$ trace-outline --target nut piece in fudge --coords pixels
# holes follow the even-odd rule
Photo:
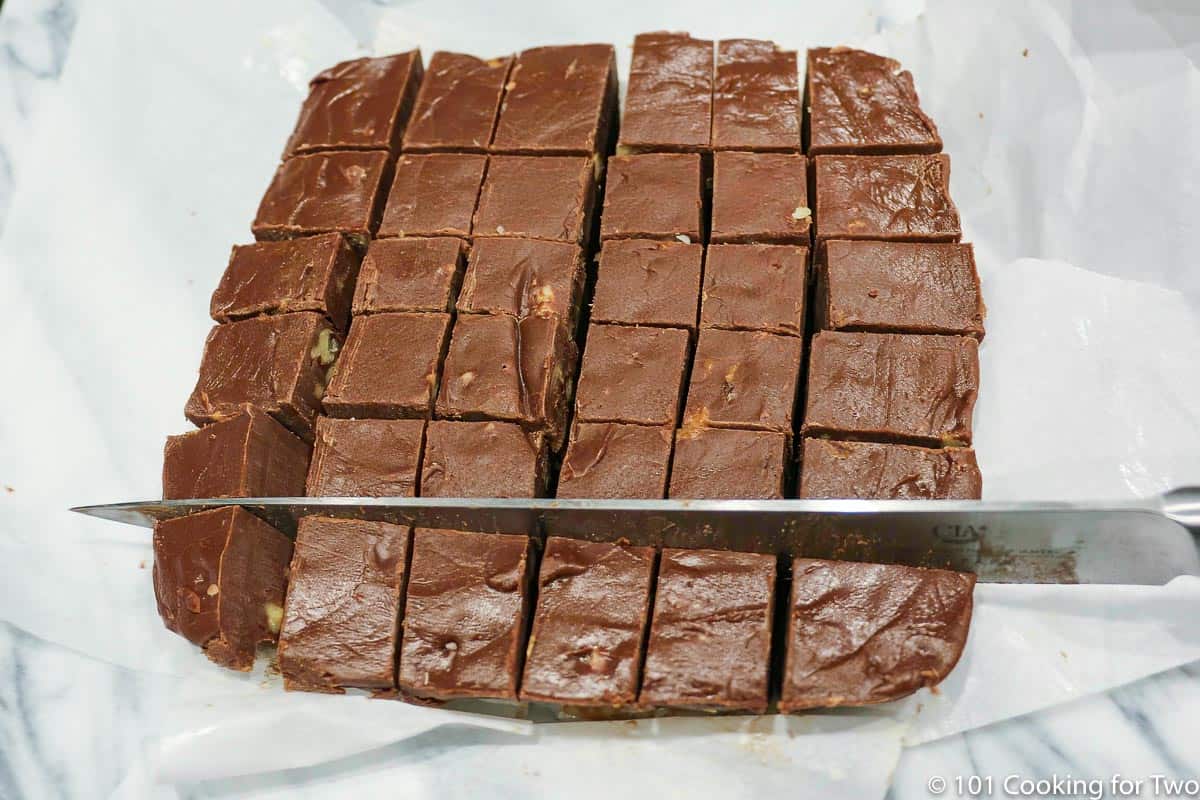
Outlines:
[[[472,247],[461,291],[458,296],[457,309],[462,314],[508,314],[519,318],[531,315],[561,317],[572,330],[580,308],[585,275],[582,250],[576,244],[502,237],[478,239]]]
[[[528,433],[516,424],[500,422],[458,422],[437,420],[429,423],[423,457],[420,494],[426,497],[499,497],[532,498],[544,496],[549,470],[549,463],[545,437],[540,433]]]
[[[433,54],[417,97],[411,118],[404,135],[403,148],[406,152],[429,151],[486,152],[497,118],[504,87],[513,59],[506,57],[485,60],[469,55],[444,51]]]
[[[341,419],[322,417],[317,421],[312,463],[307,476],[306,495],[313,496],[387,497],[416,495],[425,424],[423,420],[401,419]]]
[[[807,191],[807,161],[803,155],[783,153],[719,152],[713,155],[712,242],[809,243],[812,217]]]
[[[587,157],[535,157],[501,156],[490,158],[486,177],[480,195],[472,230],[475,237],[502,236],[559,241],[582,244],[590,232],[596,191],[595,161]]]
[[[353,314],[360,315],[384,312],[449,312],[460,280],[465,247],[461,239],[449,237],[381,239],[371,242],[362,263],[353,301]]]
[[[624,239],[604,241],[599,257],[598,273],[590,319],[592,323],[635,325],[695,329],[704,249],[701,244],[687,244],[679,242]]]
[[[949,194],[950,158],[944,154],[927,155],[847,156],[827,155],[814,158],[817,239],[867,239],[926,242],[955,242],[961,239],[961,225],[958,212]]]
[[[677,420],[688,354],[689,336],[687,331],[677,329],[628,327],[611,325],[592,325],[589,330],[576,393],[576,419],[582,422],[614,422],[673,427]]]
[[[981,498],[982,480],[974,451],[968,448],[954,447],[936,449],[895,444],[828,440],[808,438],[804,440],[799,497],[813,499],[977,499]]]
[[[639,704],[647,707],[690,708],[763,712],[767,709],[772,618],[775,589],[776,558],[772,555],[701,550],[663,549],[659,571]]]
[[[677,240],[687,242],[703,241],[702,204],[703,182],[700,156],[696,154],[663,153],[612,157],[608,161],[604,206],[601,218],[601,239],[629,238]]]
[[[561,467],[556,496],[567,498],[611,498],[660,499],[665,496],[668,468],[671,456],[672,433],[670,428],[612,423],[578,423],[574,427]]]
[[[792,588],[780,710],[785,713],[813,708],[868,705],[897,699],[943,680],[959,661],[971,622],[974,574],[902,566],[796,558],[793,563]]]
[[[684,427],[724,427],[791,432],[799,380],[803,340],[796,336],[780,336],[764,332],[702,329],[698,341],[684,415]]]
[[[760,331],[791,336],[801,336],[804,332],[804,317],[809,249],[805,246],[728,244],[708,246],[701,313],[701,326],[708,328]]]
[[[796,51],[782,51],[773,42],[745,39],[731,39],[718,42],[713,93],[712,146],[713,150],[731,150],[799,152],[801,147],[801,102]]]
[[[699,152],[709,148],[712,115],[714,50],[712,40],[694,39],[686,33],[652,32],[635,36],[624,110],[621,121],[618,152]]]
[[[340,693],[350,687],[386,692],[396,687],[396,663],[404,601],[404,586],[410,528],[383,522],[308,516],[299,521],[278,648],[279,667],[286,689]]]
[[[709,428],[683,428],[676,431],[669,497],[683,499],[779,499],[784,497],[789,455],[789,435],[780,432]]]
[[[253,667],[257,645],[276,641],[282,617],[288,567],[292,554],[292,542],[282,533],[238,506],[197,513],[156,523],[153,538],[154,559],[153,578],[158,610],[166,627],[199,646],[212,661],[224,667],[246,671]]]
[[[405,153],[397,159],[394,176],[378,232],[379,238],[417,236],[454,236],[465,238],[470,235],[472,220],[487,164],[486,155],[450,153],[416,154]]]

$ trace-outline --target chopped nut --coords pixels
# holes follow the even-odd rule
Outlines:
[[[475,375],[474,371],[465,371],[460,376],[458,380],[461,387],[465,389],[467,387],[473,382]]]
[[[216,596],[219,592],[219,586],[215,583],[209,585],[207,589],[206,594],[211,597]]]
[[[691,240],[689,236],[685,234],[678,234],[675,238],[679,241],[686,244],[690,244]]]
[[[506,233],[506,230],[503,225],[497,225],[495,229],[497,233],[502,234]]]
[[[322,366],[328,366],[334,363],[340,348],[340,344],[331,328],[323,328],[318,334],[317,340],[310,352],[310,356]]]
[[[263,605],[268,629],[272,633],[277,635],[280,631],[283,613],[283,608],[278,604],[273,602],[269,602]]]
[[[798,206],[792,213],[792,219],[798,220],[809,219],[812,215],[811,209],[806,206]]]

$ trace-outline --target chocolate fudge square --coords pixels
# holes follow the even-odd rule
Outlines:
[[[383,522],[308,516],[299,521],[278,648],[278,663],[286,689],[340,693],[349,688],[388,691],[396,687],[396,663],[404,601],[404,587],[410,528]]]
[[[803,445],[802,466],[799,497],[814,499],[976,499],[981,498],[982,478],[973,449],[958,447],[928,448],[905,445],[806,438]]]
[[[282,533],[240,507],[227,507],[156,522],[153,537],[154,560],[153,579],[158,610],[166,627],[202,648],[212,662],[231,669],[249,671],[253,666],[258,644],[275,642],[282,618],[287,572],[293,549],[291,541]]]
[[[386,312],[449,312],[461,278],[465,246],[461,239],[450,237],[378,239],[371,242],[363,260],[353,299],[353,314],[358,315]]]
[[[966,573],[902,566],[796,558],[793,563],[792,591],[780,710],[786,713],[813,708],[868,705],[898,699],[924,687],[936,685],[950,673],[961,656],[969,631],[975,576]]]
[[[596,179],[593,159],[585,157],[539,157],[502,156],[490,158],[487,174],[481,192],[472,230],[475,237],[506,236],[568,242],[580,245],[589,234],[595,201]]]
[[[958,212],[949,194],[950,159],[946,154],[928,155],[846,156],[836,155],[817,156],[813,159],[814,165],[817,217],[816,234],[818,240],[839,239],[870,239],[896,241],[955,242],[961,239],[961,226]]]
[[[416,99],[411,119],[404,136],[403,148],[406,152],[429,151],[486,152],[494,129],[505,85],[513,59],[506,57],[485,60],[469,55],[439,50],[432,57]]]
[[[677,329],[592,325],[589,330],[577,388],[576,419],[581,422],[615,422],[672,427],[676,424],[688,354],[689,336],[687,331]]]
[[[635,152],[702,151],[709,147],[712,112],[714,48],[711,40],[694,39],[686,33],[654,32],[635,36],[617,153]]]
[[[790,432],[799,380],[803,342],[800,337],[775,335],[763,332],[701,329],[693,365],[684,416],[684,427],[725,427]]]
[[[539,591],[532,624],[520,698],[587,707],[618,707],[632,705],[637,699],[643,636],[647,622],[655,554],[653,548],[580,541],[552,536],[547,541],[538,576]]]
[[[595,323],[673,327],[695,330],[704,252],[703,245],[669,241],[623,239],[605,241],[599,255],[599,265],[590,320]]]
[[[828,153],[873,154],[900,153],[934,153],[942,150],[942,141],[933,120],[921,110],[912,75],[895,60],[865,51],[844,47],[810,49],[807,57],[808,151],[812,155]]]
[[[779,499],[784,497],[789,451],[789,436],[782,432],[710,428],[681,428],[676,433],[669,494],[670,498],[691,499]]]
[[[800,154],[778,153],[717,152],[713,157],[712,242],[809,243],[812,215],[807,193],[807,160]]]
[[[862,241],[830,241],[823,247],[824,257],[818,267],[818,323],[828,329],[903,333],[968,335],[982,340],[986,313],[971,244]]]
[[[775,585],[776,559],[774,555],[698,550],[663,549],[658,577],[639,703],[644,706],[675,708],[699,708],[765,712],[768,701],[768,678]]]
[[[580,309],[585,276],[582,250],[578,245],[567,243],[502,237],[498,238],[480,238],[473,245],[461,291],[458,296],[457,309],[461,314],[508,314],[519,318],[531,315],[561,317],[572,330]]]
[[[326,413],[333,417],[402,418],[429,418],[438,387],[439,366],[446,347],[450,322],[449,314],[431,313],[387,313],[355,317],[341,358],[330,382],[324,401]]]
[[[329,371],[337,358],[341,338],[322,315],[310,311],[274,316],[258,317],[216,326],[210,332],[206,342],[196,385],[185,407],[186,418],[199,426],[235,417],[248,405],[266,412],[307,441],[311,441],[314,421],[321,407]]]
[[[703,181],[700,156],[696,154],[663,153],[657,154],[615,156],[609,159],[603,213],[601,217],[601,238],[679,239],[690,242],[702,242],[702,205]]]
[[[294,156],[280,165],[260,203],[251,231],[258,241],[287,239],[331,232],[342,232],[357,249],[362,250],[376,231],[386,195],[391,166],[386,152],[324,152]]]
[[[529,602],[529,542],[526,536],[418,528],[414,533],[399,665],[399,686],[404,694],[443,701],[467,696],[515,700],[523,664],[526,610]]]
[[[803,335],[809,249],[805,246],[748,244],[709,245],[707,253],[700,324],[705,327],[739,330],[754,330],[790,336]]]
[[[395,150],[400,143],[422,76],[422,62],[418,49],[380,58],[362,58],[343,62],[318,74],[309,84],[310,90],[284,154],[285,158],[301,153],[323,150]]]
[[[426,423],[422,420],[396,419],[341,419],[321,417],[317,422],[312,462],[307,477],[306,494],[310,496],[342,496],[365,497],[416,496],[417,485]]]
[[[249,407],[237,416],[187,433],[169,437],[165,445],[162,481],[164,499],[234,497],[295,497],[303,494],[304,479],[310,459],[310,446],[265,412]]]
[[[660,499],[665,497],[668,469],[671,457],[672,435],[670,428],[612,423],[579,423],[574,428],[561,467],[556,496],[567,498],[615,498]]]
[[[972,416],[979,384],[978,341],[967,337],[821,331],[813,338],[808,377],[807,405],[803,433],[931,446],[970,445],[972,436]]]
[[[260,315],[308,311],[318,312],[329,318],[340,331],[345,332],[349,325],[351,300],[359,267],[359,256],[342,235],[333,233],[297,239],[234,246],[225,272],[211,299],[210,314],[216,322],[229,322]]]
[[[716,150],[799,152],[801,145],[801,102],[796,51],[782,51],[773,42],[745,39],[731,39],[718,42],[713,93],[712,148]]]
[[[546,440],[542,433],[528,433],[516,424],[500,422],[459,422],[438,420],[429,423],[423,458],[420,493],[426,497],[515,497],[534,498],[544,496],[549,470]]]
[[[378,232],[379,238],[417,236],[455,236],[465,238],[470,235],[472,220],[487,164],[486,155],[455,153],[410,154],[405,153],[397,159],[394,176]]]

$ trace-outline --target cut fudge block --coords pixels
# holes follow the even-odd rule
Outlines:
[[[352,496],[369,497],[416,496],[425,426],[424,420],[372,419],[339,419],[323,417],[318,419],[312,462],[307,478],[306,494],[310,496]]]
[[[950,159],[946,154],[928,155],[846,156],[827,155],[814,157],[816,204],[816,235],[818,240],[839,239],[871,239],[901,241],[958,241],[961,237],[961,226],[958,212],[949,194]]]
[[[545,437],[540,433],[528,433],[516,424],[499,422],[466,422],[434,421],[429,423],[423,458],[420,493],[426,497],[519,497],[534,498],[544,496],[549,469]]]
[[[484,60],[470,55],[441,51],[432,56],[414,106],[412,116],[404,136],[403,147],[405,151],[437,151],[486,152],[497,118],[504,87],[513,59],[506,57]]]
[[[229,322],[259,315],[309,311],[318,312],[329,318],[339,330],[344,332],[349,326],[351,300],[359,267],[359,256],[341,234],[333,233],[299,239],[234,246],[225,272],[211,299],[210,314],[216,322]]]
[[[357,249],[362,250],[377,229],[392,171],[387,152],[324,152],[295,156],[280,164],[260,204],[251,230],[258,241],[286,239],[331,232],[342,232]]]
[[[400,143],[422,76],[422,61],[418,49],[386,57],[363,58],[342,62],[320,73],[311,80],[309,94],[302,107],[295,129],[290,137],[284,155],[285,159],[298,153],[324,150],[395,150]]]
[[[822,707],[867,705],[897,699],[942,681],[957,664],[968,635],[975,575],[934,569],[796,558],[793,563],[792,595],[780,711],[789,712]]]
[[[232,497],[294,497],[302,494],[310,457],[310,446],[267,414],[254,408],[247,408],[238,416],[183,434],[168,437],[165,447],[162,482],[164,499]]]
[[[290,314],[253,318],[213,327],[207,339],[196,385],[185,407],[186,418],[200,426],[237,416],[248,405],[265,411],[307,441],[311,441],[313,424],[321,405],[330,370],[340,350],[340,337],[322,315],[310,311]]]
[[[812,216],[807,193],[807,160],[800,154],[776,153],[719,152],[713,155],[712,242],[809,243]]]
[[[676,423],[688,356],[689,336],[687,331],[675,329],[592,325],[589,330],[577,388],[576,419],[582,422],[616,422],[673,427]]]
[[[810,49],[807,57],[808,149],[809,154],[830,153],[876,154],[891,153],[934,153],[942,150],[942,143],[934,121],[921,110],[911,73],[902,69],[898,61],[865,51],[842,47]]]
[[[761,332],[701,329],[692,370],[684,417],[684,427],[724,427],[790,432],[799,380],[803,341],[798,337],[777,335]]]
[[[346,687],[386,691],[396,687],[396,666],[404,599],[404,584],[410,531],[409,527],[374,521],[310,517],[299,520],[278,649],[278,662],[286,689],[342,693]]]
[[[712,147],[716,150],[737,150],[799,152],[801,146],[801,102],[796,51],[782,51],[772,42],[744,39],[718,41],[713,96]]]
[[[659,571],[639,703],[646,706],[725,709],[764,712],[767,707],[772,618],[775,589],[776,558],[772,555],[699,550],[663,549]]]
[[[475,237],[504,236],[582,243],[589,234],[595,201],[596,179],[593,159],[584,157],[509,157],[490,157],[487,174],[481,192],[472,230]]]
[[[606,44],[537,47],[520,53],[510,73],[490,150],[495,153],[588,155],[607,151],[617,111],[617,80],[614,48]]]
[[[526,610],[529,599],[529,542],[526,536],[418,528],[414,533],[399,668],[400,691],[417,697],[441,700],[465,697],[483,697],[515,700],[523,664]]]
[[[641,325],[695,329],[704,253],[703,245],[678,242],[629,239],[605,241],[600,253],[598,273],[590,319],[594,323]]]
[[[363,260],[353,300],[353,314],[360,315],[383,312],[449,312],[460,281],[465,247],[461,239],[450,237],[381,239],[371,242]]]
[[[782,432],[707,428],[683,428],[676,432],[669,494],[670,498],[693,499],[778,499],[784,497],[789,449],[789,436]]]
[[[653,548],[589,542],[555,537],[548,538],[538,577],[539,591],[532,624],[520,698],[573,705],[619,707],[633,704],[637,698],[643,635],[646,627],[655,554]]]
[[[830,241],[824,246],[824,257],[818,267],[818,324],[830,329],[929,334],[957,334],[983,338],[985,311],[972,246],[968,244],[861,241]]]
[[[621,121],[618,152],[706,151],[710,142],[713,93],[713,41],[694,39],[685,33],[653,32],[635,36],[624,110]]]
[[[619,498],[660,499],[665,496],[669,461],[671,457],[672,437],[671,428],[611,423],[580,423],[575,426],[562,463],[557,490],[557,497],[578,498]]]
[[[678,239],[689,242],[702,242],[702,207],[703,179],[699,154],[675,153],[616,156],[609,159],[603,212],[601,218],[601,238]]]
[[[572,330],[580,308],[585,276],[582,250],[576,244],[513,238],[480,238],[473,245],[457,306],[459,313],[507,314],[518,317],[533,315],[562,317]]]
[[[342,356],[330,381],[324,402],[326,413],[335,417],[412,418],[429,418],[438,388],[439,365],[445,352],[451,318],[447,313],[386,313],[355,317]]]
[[[904,445],[816,439],[804,440],[799,497],[804,498],[853,499],[977,499],[981,498],[982,480],[974,450],[967,448],[955,447],[934,449]]]
[[[429,154],[403,154],[397,159],[394,176],[378,231],[379,238],[414,236],[455,236],[465,238],[470,235],[472,220],[487,164],[487,156],[461,153],[433,153]]]
[[[292,542],[282,533],[239,507],[228,507],[156,522],[153,538],[154,557],[153,578],[158,610],[166,627],[199,646],[212,661],[224,667],[246,671],[252,669],[258,644],[274,642],[279,632],[282,616],[288,566],[292,555]]]
[[[739,330],[754,330],[793,336],[803,335],[808,259],[808,247],[783,245],[709,245],[707,254],[701,312],[701,326],[706,327]]]

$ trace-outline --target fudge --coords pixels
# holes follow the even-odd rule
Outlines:
[[[977,499],[981,497],[982,479],[973,449],[956,447],[934,449],[896,444],[828,440],[808,438],[804,440],[799,494],[800,498],[855,499]]]
[[[432,56],[404,136],[403,149],[408,152],[431,151],[486,152],[497,117],[505,83],[512,63],[511,56],[484,60],[470,55],[441,51]]]
[[[286,689],[342,693],[347,687],[388,692],[396,687],[396,662],[404,600],[404,585],[410,528],[383,522],[308,516],[299,521],[278,648],[278,663]]]
[[[348,328],[352,296],[359,267],[359,256],[342,235],[332,233],[292,240],[260,242],[233,246],[230,261],[210,302],[210,314],[216,322],[229,322],[260,315],[312,311],[326,315],[342,333]]]
[[[259,206],[251,231],[258,241],[286,239],[331,232],[343,232],[355,247],[362,251],[377,229],[391,173],[391,167],[387,152],[324,152],[295,156],[280,164]]]
[[[619,498],[660,499],[665,497],[668,469],[671,456],[672,436],[670,428],[611,423],[580,423],[575,426],[562,463],[556,495],[565,498]]]
[[[303,105],[295,128],[287,143],[284,159],[299,153],[323,150],[395,150],[400,143],[422,76],[422,61],[418,49],[380,58],[361,58],[340,63],[320,73],[311,80],[309,94]]]
[[[167,628],[201,647],[212,661],[225,667],[249,672],[254,663],[258,644],[274,642],[280,630],[288,567],[292,554],[292,543],[285,535],[236,505],[157,522],[153,533],[153,580],[158,610]]]
[[[693,427],[679,429],[676,433],[669,493],[670,498],[691,499],[779,499],[784,497],[789,449],[789,435],[782,432]]]
[[[713,93],[713,41],[694,39],[685,33],[653,32],[635,36],[624,109],[621,121],[618,152],[701,151],[709,147]]]
[[[814,157],[815,197],[817,211],[816,234],[818,240],[839,239],[871,239],[920,242],[957,241],[961,238],[961,226],[958,212],[949,194],[950,159],[946,154],[929,155],[847,156],[827,155]]]
[[[767,707],[772,618],[775,590],[776,556],[770,555],[700,550],[663,549],[661,558],[639,702],[642,706],[698,708],[765,712]]]
[[[739,330],[754,330],[798,337],[804,333],[804,321],[807,269],[809,252],[807,247],[783,245],[750,245],[728,244],[708,246],[701,306],[701,326],[706,327]]]
[[[803,341],[800,337],[776,335],[762,332],[701,329],[693,365],[684,416],[684,427],[726,427],[790,432],[799,380]]]
[[[461,239],[450,237],[381,239],[370,242],[362,263],[353,299],[353,314],[360,315],[383,312],[449,312],[460,281],[465,245]]]
[[[985,312],[972,245],[956,243],[923,243],[838,240],[826,243],[817,271],[818,325],[828,329],[927,334],[954,334],[983,338]]]
[[[606,44],[537,47],[520,53],[510,73],[490,150],[495,153],[552,155],[591,155],[605,152],[608,148],[617,112],[617,80],[614,48]]]
[[[595,323],[656,326],[695,329],[704,251],[703,245],[668,241],[626,239],[605,241],[599,255],[599,265],[590,320]]]
[[[969,633],[975,575],[903,566],[795,558],[793,565],[792,590],[780,711],[789,712],[822,707],[866,705],[894,700],[943,681],[958,661]]]
[[[577,386],[576,419],[582,422],[618,422],[672,427],[676,424],[688,357],[689,335],[687,331],[675,329],[592,325],[589,330]]]
[[[596,190],[596,176],[593,159],[583,157],[501,157],[490,157],[487,174],[481,191],[472,229],[475,237],[504,236],[561,241],[581,244],[589,234]]]
[[[465,697],[484,697],[515,700],[523,664],[526,611],[529,600],[528,571],[529,541],[526,536],[418,528],[414,533],[399,668],[400,691],[419,698],[443,700]]]
[[[162,481],[164,499],[235,497],[294,497],[302,495],[310,457],[309,445],[263,411],[248,407],[238,416],[183,434],[169,437],[165,445]]]
[[[654,549],[552,537],[547,540],[538,578],[539,590],[531,628],[520,698],[580,706],[618,707],[632,705],[637,698],[643,635],[646,627],[655,554]]]
[[[330,381],[324,402],[326,413],[335,417],[429,418],[437,392],[439,364],[445,351],[451,315],[439,313],[384,313],[355,317],[342,356]]]
[[[468,422],[434,421],[429,423],[423,458],[420,493],[426,497],[517,497],[534,498],[544,496],[549,470],[545,438],[542,433],[529,433],[516,424],[500,422]]]
[[[979,382],[978,341],[968,337],[821,331],[812,339],[804,433],[932,446],[970,445],[972,435],[972,418]]]
[[[701,242],[703,234],[702,209],[703,181],[699,154],[659,153],[654,154],[615,156],[609,159],[603,212],[601,218],[601,238],[677,239],[688,242]]]
[[[933,120],[921,110],[911,73],[902,69],[897,61],[865,51],[842,47],[810,49],[807,56],[808,152],[813,155],[825,153],[878,154],[891,153],[936,153],[943,145]]]
[[[199,426],[238,416],[248,404],[268,413],[305,440],[311,441],[314,421],[321,407],[329,372],[336,360],[340,347],[340,338],[323,316],[311,311],[276,316],[256,317],[214,327],[208,335],[196,385],[185,407],[186,418]]]
[[[717,152],[713,157],[712,214],[711,242],[764,242],[808,244],[812,214],[807,196],[807,161],[803,155],[784,153]]]
[[[470,235],[472,220],[487,164],[486,155],[455,153],[406,154],[397,159],[394,176],[378,231],[379,238],[414,236],[454,236],[466,238]]]
[[[801,102],[796,51],[782,51],[772,42],[744,39],[718,41],[713,92],[712,145],[713,150],[736,150],[798,152],[801,146]]]
[[[505,238],[480,238],[472,247],[466,273],[457,303],[459,313],[507,314],[518,317],[533,315],[562,317],[572,330],[580,309],[585,276],[582,250],[574,243]]]
[[[310,496],[347,496],[368,497],[413,496],[417,495],[417,485],[425,427],[424,420],[394,419],[340,419],[324,417],[318,419],[312,461],[307,477],[306,494]]]

